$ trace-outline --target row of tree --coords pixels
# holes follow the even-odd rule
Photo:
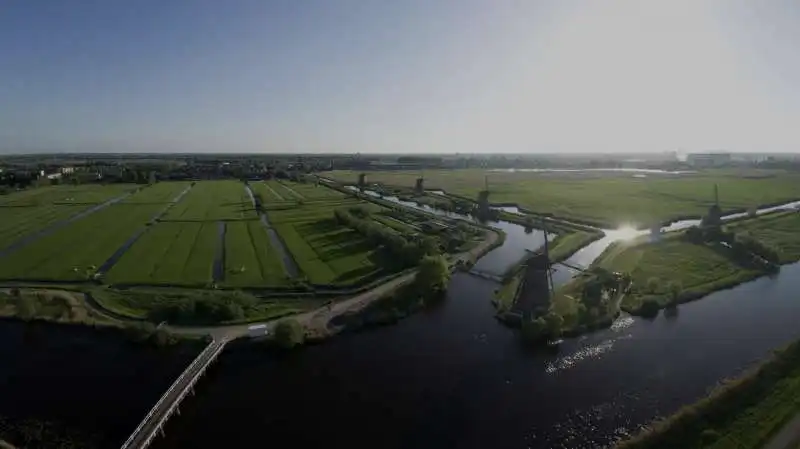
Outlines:
[[[149,320],[156,323],[165,322],[176,324],[211,324],[244,319],[247,315],[248,310],[254,306],[253,301],[241,295],[230,295],[223,297],[209,296],[193,298],[170,298],[152,309],[148,316]]]
[[[341,208],[334,210],[334,219],[340,224],[356,230],[368,240],[373,246],[382,246],[397,258],[403,265],[408,267],[417,265],[424,256],[437,254],[441,253],[438,240],[428,236],[420,236],[416,238],[407,238],[369,219],[369,211],[365,208],[356,207],[348,209]]]

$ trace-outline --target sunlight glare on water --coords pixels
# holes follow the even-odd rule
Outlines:
[[[619,241],[630,240],[640,236],[649,233],[645,230],[638,230],[634,227],[629,225],[624,225],[615,230],[606,231],[606,236],[611,238],[615,241]]]

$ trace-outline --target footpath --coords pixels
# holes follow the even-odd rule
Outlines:
[[[795,449],[800,446],[800,414],[798,414],[788,422],[784,426],[763,448],[766,449]]]

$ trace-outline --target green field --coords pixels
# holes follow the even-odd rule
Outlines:
[[[250,185],[254,192],[258,194],[262,197],[265,204],[308,202],[327,200],[340,200],[346,198],[345,194],[315,183],[301,183],[284,180],[270,180],[268,181],[251,182]]]
[[[265,204],[286,202],[287,201],[292,200],[292,198],[282,190],[276,181],[261,181],[259,182],[251,182],[250,185],[255,194],[258,194],[262,197]]]
[[[470,169],[428,171],[424,173],[426,189],[442,189],[450,193],[475,199],[484,186],[486,175],[489,181],[490,201],[494,203],[514,203],[533,212],[552,214],[558,217],[589,222],[606,227],[615,228],[621,225],[634,225],[647,228],[652,223],[687,216],[702,216],[713,203],[713,187],[718,184],[721,207],[725,210],[739,209],[800,198],[800,175],[779,172],[738,173],[722,171],[681,175],[648,175],[644,178],[635,177],[631,174],[597,173],[555,173],[503,172]],[[367,178],[368,183],[379,183],[410,188],[419,176],[418,171],[368,171]],[[359,171],[332,171],[322,175],[347,183],[355,184]]]
[[[33,234],[83,211],[91,207],[87,205],[77,206],[67,206],[54,205],[50,206],[14,207],[0,207],[0,248],[4,248],[27,235]]]
[[[301,270],[312,284],[345,284],[354,282],[361,278],[374,275],[393,265],[383,252],[371,245],[355,231],[337,224],[333,217],[334,205],[324,202],[303,205],[289,209],[270,211],[268,216]],[[378,206],[351,199],[336,202],[339,207],[360,204],[364,206],[379,210]]]
[[[146,187],[136,194],[122,201],[122,203],[131,204],[141,204],[156,203],[167,204],[177,197],[183,190],[190,186],[190,182],[163,182]]]
[[[163,217],[162,221],[212,221],[257,219],[254,207],[241,182],[225,180],[223,181],[210,181],[198,182],[186,196]]]
[[[94,205],[113,199],[133,190],[139,186],[123,185],[89,185],[87,186],[56,186],[33,189],[17,192],[0,197],[0,248],[4,248],[25,236],[33,234],[88,209]]]
[[[726,226],[726,229],[738,233],[745,232],[764,244],[777,250],[781,263],[788,263],[800,260],[800,212],[792,211],[763,216],[755,219],[736,222]]]
[[[3,278],[24,279],[72,280],[87,279],[126,241],[164,207],[160,204],[154,205],[135,205],[115,204],[74,222],[19,249],[9,256],[0,259],[0,274]]]
[[[45,206],[57,204],[64,205],[84,205],[99,204],[132,191],[143,186],[131,184],[111,184],[107,185],[92,184],[75,186],[67,185],[35,188],[0,196],[0,207],[11,206]]]
[[[174,223],[164,222],[152,226],[120,259],[105,276],[107,281],[114,284],[128,283],[133,284],[146,284],[203,285],[212,282],[212,269],[218,241],[217,222],[196,222]]]
[[[743,267],[734,262],[727,248],[720,245],[698,244],[688,242],[678,236],[672,236],[653,243],[639,243],[627,244],[623,242],[613,245],[593,264],[607,270],[631,274],[633,284],[631,292],[623,299],[622,308],[630,312],[637,311],[645,298],[655,299],[663,306],[674,300],[671,285],[678,289],[681,297],[695,298],[727,286],[731,286],[764,273],[747,267]]]
[[[229,222],[226,232],[226,269],[224,285],[233,286],[279,286],[288,284],[289,280],[278,252],[271,244],[265,229],[260,221]]]

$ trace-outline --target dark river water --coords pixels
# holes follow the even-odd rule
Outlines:
[[[156,349],[130,343],[116,334],[78,327],[31,324],[0,320],[0,437],[21,447],[38,448],[110,448],[119,446],[166,389],[199,352],[199,348],[193,346],[165,349]]]
[[[463,273],[455,274],[445,302],[392,326],[337,337],[329,342],[286,354],[274,354],[257,344],[237,343],[227,349],[167,426],[165,437],[155,440],[155,449],[202,448],[247,448],[286,444],[296,447],[401,448],[599,448],[661,415],[668,414],[700,397],[724,377],[733,376],[774,349],[800,336],[796,323],[800,315],[800,263],[784,267],[777,277],[760,279],[676,308],[676,312],[649,320],[621,317],[612,328],[562,342],[556,347],[534,350],[521,346],[514,332],[495,321],[490,300],[498,284]],[[118,447],[190,359],[195,350],[157,352],[108,339],[94,338],[92,332],[49,327],[27,332],[22,324],[0,323],[0,415],[70,424],[90,435],[96,447]],[[478,266],[496,273],[544,241],[542,233],[525,234],[521,227],[506,223],[508,237],[504,246],[482,259]],[[594,247],[575,255],[575,261],[589,263]],[[562,271],[562,282],[570,272]]]

